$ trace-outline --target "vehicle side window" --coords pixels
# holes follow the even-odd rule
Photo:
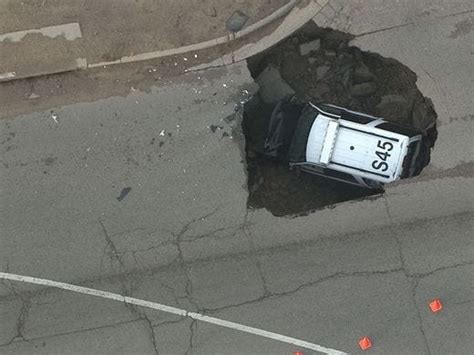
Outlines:
[[[323,104],[319,104],[318,107],[319,107],[324,111],[330,114],[335,114],[333,115],[341,116],[343,112],[344,111],[340,109],[329,105]]]
[[[383,184],[379,182],[365,178],[363,178],[363,180],[367,185],[368,186],[372,188],[382,188],[383,186]]]
[[[410,177],[410,168],[414,159],[417,159],[414,155],[420,142],[421,141],[414,141],[408,145],[407,152],[403,162],[403,169],[401,177],[404,178]]]
[[[345,173],[340,171],[329,169],[325,169],[324,174],[330,177],[331,177],[347,181],[353,183],[358,184],[358,181],[350,174]]]
[[[366,124],[370,122],[374,121],[374,118],[366,117],[368,116],[358,115],[357,114],[350,112],[344,111],[342,114],[341,118],[345,120],[353,122],[362,124]]]
[[[410,127],[392,123],[390,122],[385,122],[381,124],[376,127],[382,129],[389,131],[401,134],[410,137],[420,134],[420,132],[415,129]]]
[[[308,106],[303,111],[298,121],[298,123],[290,145],[288,156],[289,162],[293,163],[306,162],[306,148],[309,134],[312,126],[317,116],[315,110]]]

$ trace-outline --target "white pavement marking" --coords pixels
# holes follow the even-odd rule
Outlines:
[[[199,313],[191,312],[181,309],[161,304],[109,292],[56,281],[8,273],[0,272],[0,279],[22,282],[56,288],[89,295],[113,300],[126,303],[174,314],[184,317],[188,317],[197,320],[236,330],[243,332],[252,334],[282,342],[317,351],[322,353],[334,355],[342,355],[346,353],[305,341],[275,333],[237,323],[203,315]]]
[[[45,27],[37,29],[32,29],[14,32],[3,34],[0,35],[0,42],[6,41],[11,42],[18,42],[22,40],[26,35],[31,34],[40,34],[47,37],[54,38],[59,36],[63,36],[66,40],[71,41],[82,37],[80,28],[79,23],[69,23],[67,24]]]
[[[14,72],[10,72],[6,73],[0,73],[0,80],[7,79],[11,79],[16,77],[16,73]]]

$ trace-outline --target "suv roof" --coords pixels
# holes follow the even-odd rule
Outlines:
[[[422,133],[414,128],[385,121],[384,119],[327,104],[302,103],[291,98],[282,100],[275,106],[269,124],[263,152],[267,157],[289,163],[290,167],[298,167],[308,172],[370,188],[378,188],[387,183],[418,174],[429,160],[429,149]]]
[[[306,158],[308,163],[319,164],[332,169],[354,174],[385,183],[397,180],[401,176],[403,158],[406,154],[409,137],[396,133],[377,128],[370,124],[362,124],[342,119],[338,116],[324,111],[312,104],[317,111],[313,112],[316,116],[310,131],[306,148]],[[376,123],[378,119],[370,121]]]

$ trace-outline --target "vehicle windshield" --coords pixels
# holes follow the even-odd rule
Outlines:
[[[411,143],[410,143],[407,150],[407,153],[404,159],[403,164],[402,178],[410,177],[413,176],[414,172],[414,165],[416,162],[417,158],[419,155],[419,149],[420,141],[415,141]]]

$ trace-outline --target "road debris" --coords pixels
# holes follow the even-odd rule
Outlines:
[[[240,31],[245,25],[249,18],[247,15],[240,11],[235,11],[227,20],[225,24],[227,30],[234,33]]]
[[[127,187],[122,189],[120,194],[117,198],[118,201],[120,202],[128,195],[132,188],[131,187]]]
[[[319,50],[321,45],[321,41],[320,39],[316,39],[309,42],[304,43],[300,44],[299,49],[300,54],[303,56],[307,55],[312,52],[315,51]]]
[[[268,65],[257,77],[255,80],[260,88],[259,94],[263,101],[268,104],[272,104],[285,97],[295,94],[295,90],[286,82],[282,78],[277,66],[273,65]]]

